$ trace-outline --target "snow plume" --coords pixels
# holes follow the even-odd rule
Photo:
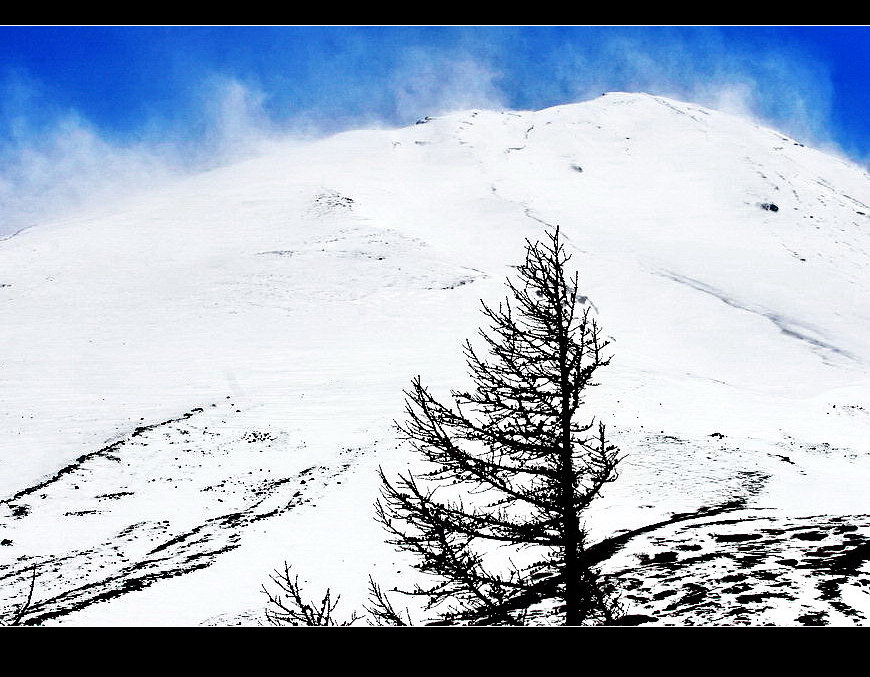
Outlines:
[[[210,77],[201,91],[194,109],[199,111],[197,125],[202,131],[202,137],[193,141],[199,145],[200,162],[222,163],[238,159],[256,152],[276,134],[278,130],[266,111],[268,96],[264,91],[255,85],[243,83],[236,79],[222,76]]]
[[[781,130],[806,142],[832,150],[833,144],[830,134],[833,88],[831,74],[824,64],[787,45],[765,42],[766,33],[760,30],[756,40],[738,39],[718,29],[696,29],[688,32],[677,29],[659,28],[642,31],[603,32],[594,40],[568,43],[545,57],[552,63],[559,91],[575,100],[587,99],[606,91],[642,91],[700,104],[725,112],[741,115]]]
[[[16,73],[0,86],[0,238],[37,223],[160,185],[171,177],[239,159],[259,150],[277,132],[263,109],[267,96],[259,90],[232,79],[215,78],[207,82],[197,93],[191,106],[176,120],[154,120],[133,139],[118,139],[104,133],[74,110],[64,110],[47,101],[39,85]]]
[[[594,98],[606,91],[647,92],[746,116],[827,151],[843,154],[832,142],[834,89],[832,75],[825,61],[795,44],[786,44],[777,30],[661,27],[574,27],[556,31],[543,27],[468,27],[396,30],[366,27],[310,36],[305,29],[275,34],[258,59],[243,60],[243,67],[208,51],[171,42],[172,59],[160,68],[161,89],[142,105],[153,106],[151,117],[135,112],[120,122],[128,131],[110,132],[77,111],[57,104],[49,93],[22,74],[0,75],[0,236],[76,208],[154,185],[176,174],[212,167],[257,153],[279,135],[310,138],[354,128],[407,125],[424,116],[471,108],[532,110]]]
[[[89,124],[73,113],[69,113],[35,135],[19,134],[1,150],[3,161],[0,170],[0,237],[43,220],[60,214],[71,208],[96,204],[118,195],[155,186],[172,174],[172,169],[156,151],[142,144],[115,144],[103,138]]]
[[[401,62],[391,74],[392,92],[396,118],[402,123],[407,124],[425,115],[435,115],[453,111],[474,108],[497,109],[505,107],[508,96],[497,85],[498,72],[487,64],[468,55],[452,56],[442,52],[416,48],[404,52]]]

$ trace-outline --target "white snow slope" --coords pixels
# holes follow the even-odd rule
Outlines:
[[[864,624],[870,614],[870,250],[868,175],[861,168],[738,117],[646,94],[611,93],[589,102],[532,112],[463,111],[397,130],[353,131],[315,142],[277,144],[261,156],[57,222],[38,225],[0,242],[0,497],[0,615],[20,604],[35,566],[38,576],[28,622],[119,625],[261,623],[269,572],[290,560],[315,593],[331,584],[347,612],[363,600],[369,572],[386,588],[408,579],[408,561],[391,550],[373,517],[378,464],[391,473],[411,460],[390,426],[403,412],[403,390],[417,373],[440,395],[468,384],[460,343],[480,326],[479,299],[496,302],[504,296],[504,280],[523,257],[524,241],[559,223],[588,297],[612,343],[613,357],[586,409],[606,422],[625,455],[620,477],[590,511],[588,527],[596,539],[730,502],[739,509],[723,515],[698,517],[634,536],[604,566],[623,581],[627,612],[656,624]]]

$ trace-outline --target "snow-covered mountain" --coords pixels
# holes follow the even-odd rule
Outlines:
[[[468,111],[433,118],[404,129],[354,131],[317,141],[276,143],[260,156],[62,220],[37,225],[0,242],[0,496],[0,611],[22,600],[35,565],[38,573],[30,621],[75,624],[257,623],[266,599],[259,588],[286,558],[315,589],[338,588],[348,609],[363,600],[369,572],[389,587],[409,572],[373,520],[377,465],[398,469],[410,460],[391,429],[414,374],[441,393],[468,383],[460,343],[480,326],[479,299],[497,302],[529,239],[558,223],[571,246],[582,287],[612,342],[613,358],[586,409],[606,421],[625,454],[621,477],[590,512],[589,531],[601,538],[687,514],[687,520],[633,535],[604,568],[622,579],[630,612],[664,623],[867,623],[870,604],[870,186],[863,169],[742,118],[652,95],[611,93],[592,101],[533,112]],[[718,516],[695,511],[725,504],[738,508]]]

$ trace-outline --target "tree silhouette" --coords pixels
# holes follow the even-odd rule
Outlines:
[[[425,597],[427,609],[436,610],[445,623],[526,623],[529,605],[554,596],[561,599],[560,610],[567,625],[611,622],[618,609],[616,592],[586,557],[587,537],[582,514],[605,484],[617,478],[618,449],[606,439],[604,424],[592,418],[583,423],[577,421],[586,388],[594,386],[595,371],[610,362],[601,330],[578,291],[578,275],[567,270],[569,260],[557,227],[540,242],[527,241],[525,263],[517,267],[518,281],[507,280],[508,296],[496,309],[482,302],[482,310],[491,327],[479,331],[488,354],[482,354],[467,340],[463,348],[474,388],[467,392],[452,391],[452,405],[442,404],[416,377],[406,395],[406,420],[396,424],[401,435],[426,462],[423,472],[401,474],[392,483],[381,469],[382,497],[376,504],[377,518],[390,534],[388,542],[416,557],[415,567],[435,581],[404,592]],[[376,603],[387,622],[392,610]]]
[[[291,566],[285,562],[282,570],[276,569],[270,577],[278,591],[273,592],[263,584],[262,590],[267,596],[268,602],[265,612],[266,620],[273,626],[310,626],[325,627],[348,626],[359,620],[359,616],[354,612],[348,620],[336,619],[335,612],[340,599],[340,595],[333,599],[331,589],[328,588],[319,602],[307,599],[304,595],[298,576],[291,573]]]

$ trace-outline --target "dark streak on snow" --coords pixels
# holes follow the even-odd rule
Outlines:
[[[37,625],[87,607],[93,604],[119,597],[130,592],[141,590],[161,580],[187,574],[208,567],[216,561],[217,557],[240,546],[244,529],[253,523],[276,516],[302,504],[305,500],[299,491],[284,505],[262,513],[256,510],[271,495],[271,491],[262,491],[260,500],[247,506],[244,510],[214,517],[167,540],[149,551],[137,561],[114,572],[102,580],[65,590],[59,594],[38,601],[29,609],[24,625]],[[310,475],[313,470],[321,471],[332,477],[342,471],[322,467],[304,469],[295,477],[276,480],[272,488]],[[59,560],[50,558],[39,564],[43,567],[57,564]],[[132,526],[126,531],[131,532],[138,526],[152,526],[146,523]],[[99,553],[92,549],[90,557],[95,558]],[[0,575],[0,580],[14,574]],[[87,553],[72,553],[78,555]]]
[[[118,462],[118,458],[110,453],[121,448],[129,440],[137,437],[148,431],[164,426],[186,420],[199,413],[203,412],[203,408],[197,407],[179,417],[173,418],[157,423],[136,427],[127,438],[121,439],[96,451],[79,456],[75,461],[62,468],[38,484],[20,490],[8,498],[0,500],[0,505],[10,505],[15,501],[38,491],[55,482],[62,477],[77,470],[86,462],[99,457],[106,458],[113,461]]]
[[[4,606],[17,601],[15,589],[35,570],[40,582],[35,599],[22,622],[26,625],[36,625],[149,586],[161,580],[186,574],[210,566],[220,555],[239,547],[247,527],[312,501],[311,490],[318,491],[351,466],[346,462],[333,467],[317,466],[307,467],[291,475],[249,480],[234,476],[227,478],[245,494],[223,515],[214,503],[197,524],[175,525],[166,519],[138,521],[61,552],[24,554],[0,566],[0,588],[8,599],[0,599],[0,619],[4,612]],[[84,455],[37,484],[21,490],[0,502],[15,520],[18,513],[27,520],[30,506],[13,502],[39,492],[43,498],[57,486],[80,474],[86,480],[99,471],[101,461],[111,460],[113,465],[123,459],[133,462],[137,457],[135,438],[166,437],[172,433],[185,433],[172,426],[205,411],[199,406],[183,415],[157,423],[137,427],[126,437],[96,451]],[[135,493],[127,490],[104,491],[92,497],[110,511],[113,502]],[[83,509],[65,511],[64,517],[84,520],[104,510]],[[252,442],[249,435],[240,437],[246,446]],[[259,443],[268,444],[272,437],[263,436]],[[206,486],[197,491],[201,495],[210,489]],[[123,476],[131,480],[129,468]],[[206,426],[202,432],[213,435]],[[355,453],[350,448],[343,453]]]
[[[797,329],[796,326],[803,326],[811,330],[812,328],[761,307],[752,307],[729,296],[724,292],[700,281],[668,271],[661,271],[659,275],[714,297],[727,305],[765,318],[770,321],[786,336],[797,339],[818,348],[826,350],[854,361],[858,361],[858,358],[849,352],[830,343],[823,341]]]
[[[0,242],[4,241],[9,240],[34,227],[33,225],[28,225],[17,230],[11,233],[6,235],[0,236]]]

